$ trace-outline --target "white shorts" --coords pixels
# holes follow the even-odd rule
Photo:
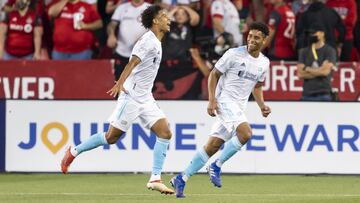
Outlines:
[[[243,111],[237,103],[218,103],[218,109],[217,120],[213,125],[210,132],[210,136],[217,137],[225,141],[229,140],[232,136],[236,135],[236,128],[242,123],[247,122],[247,120],[246,116]]]
[[[108,120],[112,126],[116,127],[124,132],[126,132],[134,121],[139,118],[142,125],[150,129],[159,119],[165,118],[164,112],[160,109],[155,100],[150,101],[145,103],[140,103],[134,100],[127,94],[122,93],[118,98],[117,105],[115,109]]]

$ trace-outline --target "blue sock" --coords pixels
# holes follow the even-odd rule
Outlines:
[[[225,163],[226,161],[232,157],[235,153],[241,149],[242,145],[239,140],[237,136],[233,136],[231,139],[226,142],[224,147],[222,151],[218,160],[219,160],[221,164]]]
[[[152,174],[155,175],[161,175],[162,168],[165,160],[166,155],[170,140],[159,138],[157,138],[156,141],[153,152],[153,165]]]
[[[105,132],[100,132],[102,133],[98,133],[91,136],[86,140],[80,144],[78,145],[74,148],[78,155],[83,152],[86,151],[90,150],[102,145],[108,144],[106,139],[105,136]]]
[[[202,168],[207,162],[209,158],[209,157],[205,151],[204,148],[201,148],[195,155],[192,160],[190,164],[186,169],[183,174],[187,177],[187,178],[191,176]]]

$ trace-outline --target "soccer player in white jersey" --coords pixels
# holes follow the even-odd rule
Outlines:
[[[61,169],[63,173],[67,173],[69,165],[72,163],[73,159],[83,152],[87,151],[106,144],[114,144],[125,133],[136,118],[139,118],[142,124],[156,133],[157,137],[153,153],[154,153],[153,162],[152,174],[147,184],[147,188],[167,194],[173,194],[174,191],[165,186],[161,181],[161,172],[166,155],[171,135],[165,115],[157,105],[151,93],[153,83],[158,71],[162,54],[161,40],[166,32],[170,31],[170,19],[164,10],[159,6],[155,5],[145,9],[141,16],[143,26],[149,30],[138,40],[133,49],[130,60],[116,83],[108,92],[111,96],[119,95],[116,108],[109,119],[110,126],[108,131],[95,134],[77,146],[73,147],[69,147],[61,163]]]
[[[226,143],[218,159],[207,167],[211,182],[217,187],[221,187],[221,183],[220,174],[222,165],[246,144],[252,135],[251,128],[244,113],[246,108],[249,96],[252,93],[264,117],[266,117],[271,113],[271,109],[264,102],[262,88],[266,73],[269,68],[269,59],[260,52],[263,46],[269,33],[268,27],[262,23],[255,22],[250,25],[250,30],[247,39],[247,46],[242,46],[230,49],[223,55],[215,65],[209,76],[208,88],[209,90],[209,102],[207,110],[210,116],[216,116],[217,120],[213,126],[208,140],[205,146],[196,153],[191,162],[184,172],[172,178],[170,182],[176,191],[176,196],[179,198],[185,197],[183,193],[186,181],[191,176],[203,167],[211,156],[215,154],[224,143]]]

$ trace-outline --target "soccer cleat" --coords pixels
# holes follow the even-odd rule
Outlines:
[[[221,172],[221,168],[219,167],[215,164],[217,162],[214,162],[211,164],[206,168],[208,173],[210,177],[210,181],[214,184],[214,186],[219,187],[223,186],[221,184],[221,178],[220,176]]]
[[[185,197],[183,193],[184,192],[184,188],[186,183],[185,182],[182,178],[182,175],[180,174],[174,177],[170,180],[170,183],[175,190],[176,194],[176,197],[179,198],[183,198]]]
[[[147,183],[147,187],[150,191],[150,189],[153,190],[160,192],[162,194],[174,194],[174,191],[166,186],[166,185],[161,182],[161,180],[156,180],[154,181],[153,181]]]
[[[63,158],[61,162],[61,170],[63,174],[66,174],[68,172],[68,168],[73,161],[75,157],[71,154],[70,149],[72,147],[68,147],[68,149],[67,149]]]

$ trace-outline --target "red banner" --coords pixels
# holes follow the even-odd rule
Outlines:
[[[112,72],[112,66],[109,60],[91,60],[87,61],[0,61],[0,98],[13,99],[110,99],[111,97],[106,94],[106,91],[111,88],[114,83],[114,78]]]
[[[0,61],[0,98],[13,99],[112,99],[105,92],[111,88],[114,83],[114,79],[112,71],[112,66],[109,60],[90,60],[88,61]],[[158,76],[154,86],[154,97],[160,99],[199,99],[198,95],[201,90],[201,74],[199,70],[194,68],[190,68],[168,69],[160,68]],[[264,96],[266,100],[300,100],[302,89],[302,81],[296,76],[296,63],[290,63],[272,62],[264,88]],[[338,70],[333,72],[333,88],[337,90],[340,101],[358,101],[360,96],[360,63],[339,63]]]
[[[271,67],[266,80],[264,90],[264,96],[265,100],[300,100],[302,91],[302,86],[303,82],[297,76],[296,63],[290,63],[272,62]],[[340,101],[358,101],[360,98],[360,64],[356,62],[352,63],[339,63],[337,66],[337,70],[333,72],[333,79],[332,84],[333,90],[338,91],[338,96]]]

